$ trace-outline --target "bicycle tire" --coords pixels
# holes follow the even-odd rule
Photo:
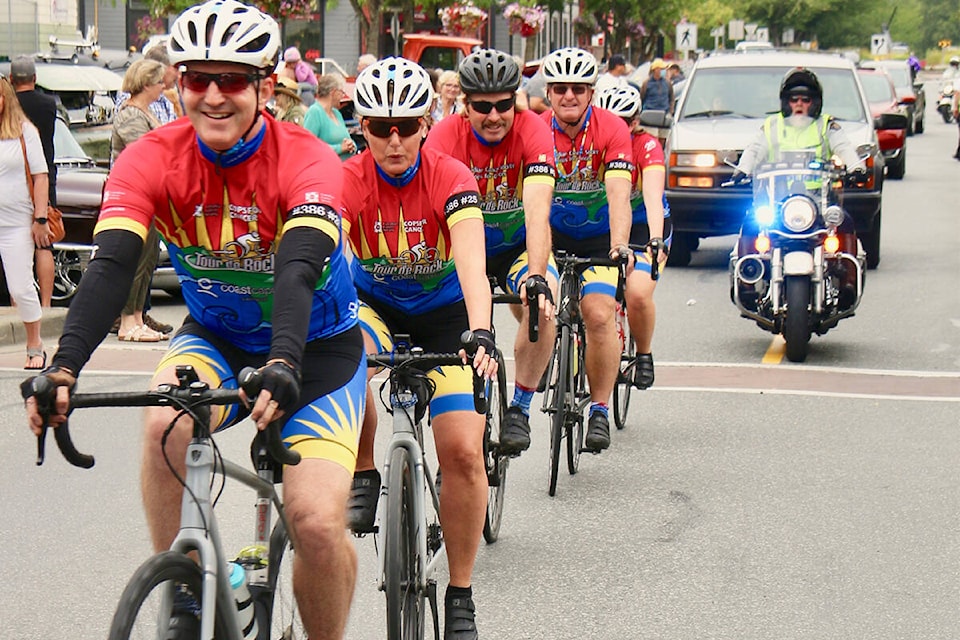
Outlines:
[[[268,572],[269,594],[262,610],[258,607],[260,631],[259,640],[307,640],[308,636],[300,617],[293,589],[293,567],[294,549],[282,520],[278,520],[271,533]]]
[[[402,448],[395,448],[391,454],[388,474],[384,540],[384,581],[387,604],[387,640],[423,640],[425,628],[425,594],[419,587],[420,580],[417,535],[426,523],[413,520],[414,488],[412,472],[407,451]]]
[[[568,398],[566,414],[566,442],[567,465],[569,474],[573,475],[577,473],[584,440],[584,425],[582,413],[575,413],[575,409],[579,406],[580,399],[588,397],[585,361],[585,339],[583,325],[577,327],[575,338],[580,347],[570,356],[576,358],[575,369],[576,373],[571,372],[571,382],[570,389],[567,393]]]
[[[484,453],[489,488],[487,509],[483,531],[483,537],[488,544],[492,544],[498,539],[502,520],[506,487],[506,479],[510,458],[499,454],[499,441],[502,422],[506,409],[506,371],[502,354],[498,354],[498,370],[496,378],[490,386],[485,430]]]
[[[183,585],[199,602],[202,597],[202,579],[200,567],[189,557],[175,551],[164,551],[150,558],[138,568],[124,589],[114,615],[108,637],[109,640],[129,640],[133,638],[161,638],[158,623],[169,620],[170,613],[161,614],[159,601],[164,590],[175,585]],[[224,612],[218,606],[215,617],[215,636],[227,638],[228,621]]]
[[[561,443],[564,436],[567,411],[567,395],[570,379],[571,335],[569,326],[561,325],[557,338],[557,353],[554,370],[555,375],[551,405],[553,409],[553,413],[551,417],[551,437],[548,494],[555,497],[559,468]]]
[[[614,390],[613,398],[614,408],[614,421],[617,429],[622,430],[626,427],[626,423],[633,386],[632,382],[636,365],[636,344],[629,327],[626,316],[618,309],[617,320],[621,327],[621,336],[622,345],[620,371]]]

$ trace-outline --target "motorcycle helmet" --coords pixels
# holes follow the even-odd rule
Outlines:
[[[209,0],[183,12],[173,24],[167,46],[171,63],[175,65],[192,61],[212,61],[238,63],[262,70],[275,68],[281,42],[279,26],[273,18],[253,7],[234,0]]]
[[[459,66],[459,80],[461,89],[466,95],[477,94],[515,92],[520,84],[520,69],[515,60],[507,54],[493,49],[483,49],[474,52],[465,58]]]
[[[960,66],[960,57],[954,56],[952,56],[949,60],[950,65],[955,67]]]
[[[813,100],[808,113],[810,117],[815,118],[819,117],[822,107],[822,88],[815,74],[809,69],[798,67],[787,72],[782,81],[780,89],[781,111],[784,117],[790,116],[792,112],[789,103],[789,98],[794,95],[807,95]]]
[[[355,112],[357,116],[383,118],[418,118],[427,115],[434,97],[431,78],[421,66],[404,58],[388,57],[373,64],[366,68],[358,75],[355,85]]]
[[[597,61],[594,55],[587,51],[580,49],[567,47],[559,49],[552,52],[543,59],[541,68],[547,84],[562,83],[585,84],[594,85],[599,75]]]
[[[633,85],[628,84],[621,86],[612,86],[600,91],[594,99],[594,103],[598,106],[609,111],[622,118],[629,119],[633,117],[639,110],[641,102],[640,92]]]

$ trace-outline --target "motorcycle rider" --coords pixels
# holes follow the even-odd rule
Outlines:
[[[949,65],[942,74],[941,79],[943,83],[948,82],[954,84],[954,91],[952,101],[952,110],[955,122],[956,121],[960,127],[960,117],[958,117],[958,95],[960,91],[957,91],[957,83],[960,82],[960,57],[956,56],[952,56],[949,60]],[[960,139],[958,139],[958,147],[953,157],[960,161]]]
[[[821,85],[815,74],[809,69],[798,67],[787,72],[781,82],[780,93],[781,111],[767,118],[759,134],[744,151],[732,177],[735,183],[742,182],[761,162],[777,160],[781,151],[815,150],[818,159],[825,161],[837,154],[848,170],[848,181],[859,184],[867,181],[868,176],[854,145],[843,132],[839,122],[822,111],[823,94]],[[758,232],[755,220],[748,213],[744,220],[736,248],[737,256],[755,253],[754,245]],[[841,251],[856,256],[859,250],[853,221],[848,213],[837,231]],[[841,279],[840,308],[845,310],[855,303],[857,289],[856,270],[846,269]],[[752,286],[749,291],[740,291],[741,299],[745,301],[757,298]]]

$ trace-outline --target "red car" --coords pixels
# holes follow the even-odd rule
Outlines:
[[[871,115],[874,119],[886,112],[908,116],[905,108],[898,101],[896,91],[892,81],[886,72],[881,69],[858,68],[858,73],[871,110]],[[904,177],[906,165],[906,145],[907,129],[877,130],[879,144],[885,160],[887,178],[900,179]]]

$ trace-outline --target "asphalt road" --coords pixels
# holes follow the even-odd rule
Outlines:
[[[629,426],[601,456],[584,456],[577,476],[561,473],[556,498],[547,497],[547,423],[535,415],[532,448],[512,465],[501,540],[480,550],[474,580],[482,639],[805,639],[945,640],[960,637],[960,471],[960,439],[956,438],[960,397],[960,228],[956,216],[956,126],[943,124],[929,108],[926,134],[909,138],[907,179],[885,183],[882,263],[868,274],[865,296],[857,315],[813,342],[807,363],[797,366],[777,357],[777,341],[737,314],[727,296],[726,256],[733,238],[705,240],[689,268],[668,270],[658,290],[657,386],[634,397]],[[45,467],[34,467],[34,443],[25,428],[15,383],[22,379],[22,346],[0,351],[0,404],[0,479],[5,517],[0,520],[0,538],[7,544],[0,598],[7,606],[0,639],[103,638],[125,581],[150,551],[138,500],[139,411],[80,412],[71,423],[79,447],[98,456],[94,470],[70,469],[51,447]],[[112,337],[100,350],[82,380],[84,391],[143,388],[160,351],[148,345],[122,346]],[[347,638],[354,640],[383,640],[383,597],[375,588],[377,561],[372,538],[357,540],[361,569]],[[240,549],[252,533],[252,496],[228,485],[218,511],[229,549]],[[241,425],[218,438],[226,457],[243,460],[251,430]],[[154,315],[175,321],[184,311],[176,301],[157,298]]]

